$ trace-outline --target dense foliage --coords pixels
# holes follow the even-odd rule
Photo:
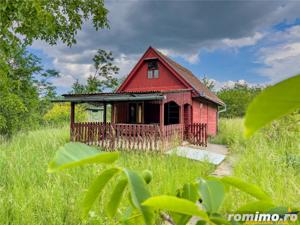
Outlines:
[[[26,52],[26,47],[31,44],[33,40],[39,39],[53,45],[60,41],[70,46],[76,42],[75,36],[85,20],[91,18],[94,26],[96,29],[109,27],[106,19],[107,11],[104,7],[103,0],[97,0],[87,1],[77,0],[71,1],[63,0],[47,1],[39,0],[29,1],[18,0],[14,1],[0,1],[0,22],[1,26],[0,33],[0,128],[0,134],[10,135],[24,127],[30,127],[39,122],[41,116],[47,107],[41,106],[40,100],[40,96],[46,95],[50,96],[54,94],[45,78],[58,75],[52,71],[44,71],[36,57]],[[43,99],[42,104],[50,103],[47,100]]]
[[[40,63],[40,59],[24,50],[22,50],[19,54],[15,55],[13,59],[8,64],[10,68],[5,75],[0,81],[0,134],[10,135],[18,130],[36,125],[40,122],[42,114],[48,109],[49,99],[55,96],[55,89],[49,81],[48,79],[59,76],[58,71],[50,70],[44,70]],[[0,73],[1,75],[1,68]]]
[[[231,118],[238,117],[242,117],[245,115],[247,107],[257,94],[261,93],[262,87],[256,86],[258,87],[252,87],[246,84],[243,84],[235,83],[233,87],[223,87],[221,90],[217,92],[218,97],[224,101],[227,107],[226,111],[220,114],[221,117]]]
[[[49,110],[47,111],[43,117],[44,120],[47,124],[56,125],[69,123],[70,119],[70,104],[68,103],[55,103],[57,104],[53,104]],[[75,121],[85,121],[87,118],[87,113],[85,109],[84,105],[77,105],[75,109],[76,110],[75,117]]]

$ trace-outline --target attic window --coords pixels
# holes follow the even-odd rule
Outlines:
[[[148,70],[147,75],[148,73],[148,79],[157,78],[159,77],[158,62],[156,60],[152,60],[148,62]]]

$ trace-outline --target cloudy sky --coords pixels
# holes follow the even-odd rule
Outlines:
[[[84,83],[89,74],[93,73],[92,58],[98,48],[112,51],[115,57],[116,64],[121,68],[119,76],[126,76],[142,54],[150,45],[160,50],[181,64],[192,70],[194,74],[201,78],[205,75],[216,82],[218,87],[233,81],[243,80],[251,84],[260,84],[273,83],[296,74],[300,72],[300,1],[229,1],[221,0],[217,1],[145,0],[122,0],[118,1],[105,1],[106,6],[109,10],[109,17],[110,29],[96,31],[88,20],[77,36],[77,44],[70,48],[64,45],[50,46],[37,40],[29,50],[41,57],[46,68],[54,68],[61,72],[62,77],[54,81],[60,93],[69,91],[73,82],[77,79]]]

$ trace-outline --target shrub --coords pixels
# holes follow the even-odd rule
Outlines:
[[[45,121],[50,124],[57,124],[68,123],[70,120],[70,104],[68,103],[56,103],[58,104],[54,104],[52,108],[44,115],[44,121]],[[75,121],[83,121],[87,118],[87,114],[85,110],[85,107],[81,105],[77,105],[75,108]]]

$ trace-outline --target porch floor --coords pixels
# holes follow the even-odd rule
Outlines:
[[[224,160],[226,156],[228,151],[226,147],[227,146],[212,144],[208,144],[208,146],[206,147],[183,146],[180,146],[175,149],[168,151],[167,154],[174,154],[174,153],[178,156],[183,157],[194,160],[203,161],[207,160],[209,162],[213,164],[218,165]]]

